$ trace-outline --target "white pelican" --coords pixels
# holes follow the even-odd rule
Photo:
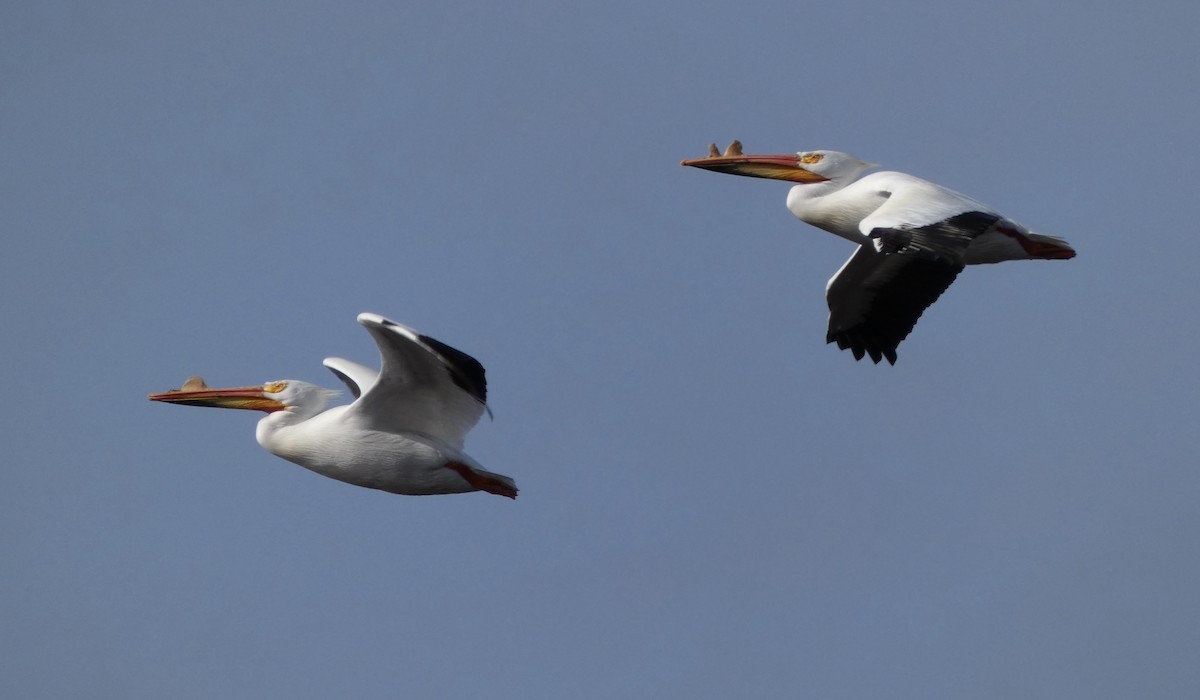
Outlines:
[[[898,345],[907,337],[924,310],[932,304],[967,265],[1026,259],[1070,259],[1077,254],[1064,240],[1035,233],[971,198],[911,175],[888,171],[859,176],[875,165],[841,152],[819,150],[779,155],[744,155],[739,141],[734,141],[722,155],[713,144],[708,157],[682,161],[682,165],[739,175],[799,182],[788,193],[787,207],[798,219],[859,244],[856,251],[827,284],[826,297],[830,312],[827,341],[852,351],[857,360],[868,354],[876,364],[884,358],[894,365]]]
[[[149,400],[191,405],[260,410],[268,413],[257,425],[256,439],[269,452],[325,476],[359,486],[408,495],[444,494],[483,491],[515,499],[518,489],[511,478],[484,470],[477,462],[463,452],[464,438],[486,409],[486,384],[484,367],[470,355],[376,314],[362,313],[357,318],[378,344],[382,360],[382,372],[344,359],[328,358],[323,361],[346,385],[357,400],[350,404],[326,409],[326,404],[338,392],[297,380],[272,381],[260,386],[223,389],[208,388],[198,376],[190,378],[181,389],[149,395]]]

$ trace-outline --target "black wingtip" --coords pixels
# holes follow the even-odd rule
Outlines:
[[[452,379],[457,386],[470,394],[486,406],[487,392],[486,380],[484,367],[474,358],[463,352],[429,336],[423,335],[417,335],[421,342],[431,349],[440,357],[447,368]]]
[[[896,346],[880,340],[864,333],[862,329],[855,328],[847,330],[843,330],[827,333],[826,344],[836,343],[840,350],[850,350],[856,361],[860,361],[867,357],[871,359],[873,363],[878,364],[886,359],[890,365],[894,365],[897,358]]]
[[[852,350],[857,361],[868,353],[876,364],[885,359],[892,365],[896,364],[898,346],[907,338],[926,309],[936,301],[963,269],[962,265],[949,264],[942,260],[897,254],[906,258],[905,265],[898,269],[886,287],[876,291],[870,308],[850,326],[831,326],[826,337],[837,342],[840,348]]]

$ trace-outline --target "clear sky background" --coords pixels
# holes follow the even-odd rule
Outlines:
[[[1143,698],[1200,696],[1200,499],[1195,232],[1200,4],[1190,3],[737,2],[217,2],[7,2],[0,9],[0,337],[4,463],[0,473],[0,696],[12,698]],[[260,450],[253,437],[256,414],[151,404],[144,397],[200,373],[214,386],[293,378],[338,386],[319,361],[329,354],[374,364],[377,351],[354,315],[382,313],[473,354],[487,366],[494,421],[480,423],[466,447],[484,465],[519,481],[517,502],[484,494],[405,498],[328,481]],[[894,367],[870,365],[825,344],[824,284],[851,252],[847,242],[797,222],[784,208],[787,184],[682,169],[678,162],[738,137],[751,154],[833,148],[953,187],[1079,249],[1078,259],[969,268],[920,322]]]

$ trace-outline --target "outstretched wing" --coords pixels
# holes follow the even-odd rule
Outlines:
[[[839,348],[851,350],[859,361],[867,354],[877,364],[885,357],[892,365],[896,360],[896,348],[909,334],[922,314],[950,285],[963,268],[963,264],[909,253],[878,253],[869,245],[862,245],[827,284],[826,297],[830,311],[827,342],[836,342]]]
[[[945,188],[908,175],[888,173],[878,180],[887,199],[860,223],[859,230],[871,240],[859,248],[828,283],[826,293],[830,314],[827,341],[852,351],[857,360],[869,355],[876,364],[885,358],[894,365],[897,347],[909,334],[926,308],[933,304],[963,269],[966,252],[972,241],[993,229],[1001,217],[980,203]]]
[[[380,350],[382,366],[377,379],[348,410],[347,416],[373,429],[391,432],[415,432],[436,438],[461,450],[466,434],[478,421],[486,407],[486,383],[484,367],[474,358],[437,340],[376,314],[362,313],[357,318],[372,336]],[[353,379],[362,386],[361,378]]]

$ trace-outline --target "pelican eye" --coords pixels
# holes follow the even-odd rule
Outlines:
[[[824,158],[824,154],[818,153],[806,153],[799,158],[800,162],[806,164],[815,164],[820,162]]]
[[[276,381],[264,385],[264,391],[268,393],[278,393],[284,390],[287,386],[287,382],[283,381]]]

